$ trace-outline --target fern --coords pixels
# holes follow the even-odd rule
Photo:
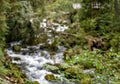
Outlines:
[[[0,75],[5,76],[8,74],[9,70],[8,70],[3,66],[1,66],[0,71]]]

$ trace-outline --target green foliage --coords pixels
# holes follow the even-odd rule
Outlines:
[[[99,8],[95,8],[93,7],[97,5],[95,3],[98,1],[96,0],[93,1],[89,0],[83,0],[81,1],[82,7],[79,11],[81,11],[76,13],[80,15],[79,17],[78,17],[80,21],[80,27],[83,29],[84,33],[83,35],[87,34],[90,35],[97,37],[103,38],[103,40],[105,41],[105,45],[109,47],[109,48],[112,47],[113,51],[118,51],[117,48],[118,50],[119,46],[116,46],[116,49],[115,46],[116,45],[119,45],[119,42],[114,40],[116,39],[117,41],[117,33],[118,33],[120,28],[119,27],[119,20],[120,20],[118,16],[116,19],[116,16],[115,11],[116,11],[114,7],[115,7],[114,1],[113,0],[109,1],[108,0],[100,1],[99,1],[101,4]],[[77,36],[79,36],[78,34],[82,33],[79,29],[78,31]],[[119,11],[120,11],[120,9],[116,10]],[[107,38],[104,38],[105,37],[107,36]],[[115,44],[112,43],[116,42],[115,43]],[[76,19],[75,21],[77,21]],[[118,3],[119,5],[119,2]]]
[[[5,36],[7,33],[7,27],[5,21],[5,16],[4,15],[0,15],[0,47],[4,47],[5,42],[4,44],[5,40]]]
[[[119,65],[118,59],[120,58],[119,53],[118,54],[111,52],[104,54],[103,55],[101,51],[88,52],[90,51],[86,51],[84,52],[79,55],[73,56],[73,58],[66,62],[69,64],[73,66],[75,66],[77,64],[82,65],[84,68],[84,70],[89,69],[95,68],[93,69],[95,69],[95,73],[94,75],[96,74],[97,75],[101,78],[99,79],[102,79],[101,81],[102,83],[104,78],[105,81],[107,77],[109,77],[111,81],[112,80],[113,82],[119,79],[117,78],[119,75],[116,76],[115,74],[119,73],[118,68],[116,64],[117,61]],[[97,81],[96,77],[93,82],[95,81],[95,82]],[[115,76],[116,78],[114,80],[114,78]],[[117,68],[114,68],[115,67]],[[99,75],[100,74],[102,75]]]
[[[72,66],[68,68],[67,68],[64,73],[66,78],[69,79],[76,79],[81,80],[83,73],[83,69],[82,71],[81,67],[77,66]]]
[[[34,11],[40,10],[40,9],[44,10],[44,0],[30,0],[31,7],[32,6]],[[28,0],[26,0],[28,1],[30,1]]]
[[[52,65],[49,66],[53,67],[57,67],[57,69],[59,72],[59,73],[63,79],[66,78],[64,79],[69,79],[69,81],[78,81],[84,84],[89,83],[98,83],[107,84],[105,83],[110,82],[114,84],[117,82],[120,82],[119,79],[120,79],[119,68],[120,63],[119,61],[120,57],[120,53],[116,54],[118,53],[110,52],[105,52],[97,50],[96,50],[92,52],[90,51],[81,51],[81,53],[77,55],[73,56],[70,59],[65,61],[65,64],[64,63],[59,65],[60,66]],[[54,68],[48,68],[52,70]],[[67,66],[62,66],[65,65],[66,65]],[[60,79],[59,76],[58,79]]]
[[[2,0],[0,4],[1,5],[0,10],[0,47],[2,47],[3,48],[5,44],[5,35],[7,34],[7,30],[6,17],[6,12],[9,7],[9,5],[7,1],[8,0]]]
[[[4,56],[3,49],[5,45],[5,36],[7,33],[7,29],[6,18],[6,14],[5,16],[6,12],[7,8],[8,10],[9,5],[7,1],[8,0],[1,0],[0,3],[0,7],[1,5],[0,10],[0,75],[5,76],[7,73],[8,75],[8,70],[3,66]]]
[[[82,26],[86,32],[91,31],[96,29],[96,23],[97,25],[96,20],[97,19],[93,19],[89,18],[87,20],[82,22],[82,24],[81,22]]]
[[[47,64],[44,65],[44,66],[46,70],[52,70],[50,71],[56,70],[60,69],[59,68],[55,66]]]
[[[56,11],[60,10],[58,11],[64,11],[68,12],[68,11],[72,10],[72,5],[73,1],[71,0],[72,1],[68,0],[64,1],[65,0],[55,0],[57,1],[52,4],[53,5],[48,5],[47,9],[48,8],[47,10]]]
[[[7,42],[16,41],[22,40],[22,42],[28,44],[32,44],[36,37],[36,36],[39,32],[38,33],[39,29],[38,31],[39,27],[39,15],[38,13],[34,13],[33,8],[30,3],[31,2],[23,1],[14,1],[16,2],[11,2],[10,5],[11,5],[11,9],[9,10],[10,14],[8,15],[7,22],[9,27],[9,31],[10,31],[8,35],[7,36]]]
[[[0,70],[0,75],[1,75],[5,77],[7,74],[8,76],[9,70],[7,70],[3,65],[1,66],[0,67],[1,67]]]
[[[110,43],[113,49],[113,51],[119,52],[120,48],[120,43],[119,45],[120,39],[120,34],[118,33],[116,33],[110,41]]]
[[[82,23],[81,22],[81,27],[84,28],[85,31],[89,31],[90,34],[94,33],[95,36],[96,33],[100,35],[99,36],[104,33],[109,32],[110,32],[111,28],[110,30],[111,26],[111,24],[113,20],[111,19],[113,19],[113,15],[111,11],[110,12],[111,4],[109,3],[107,3],[107,1],[101,3],[101,7],[97,9],[92,8],[91,6],[93,3],[89,0],[85,2],[83,0],[83,5],[84,5],[82,9],[81,8],[82,13],[81,11],[82,16],[81,14],[80,19]],[[109,5],[108,7],[107,9],[107,5]],[[91,7],[88,7],[89,6]]]
[[[22,77],[25,78],[25,75],[21,74],[19,69],[17,69],[10,63],[5,63],[6,67],[3,67],[4,59],[3,49],[5,45],[5,41],[7,38],[7,42],[16,41],[17,41],[21,40],[23,43],[28,44],[36,44],[40,42],[42,43],[46,41],[48,38],[46,34],[39,38],[36,38],[38,34],[43,32],[45,30],[43,30],[39,27],[40,23],[39,23],[41,18],[46,17],[52,19],[52,21],[60,22],[63,26],[64,24],[64,20],[67,21],[65,24],[69,24],[70,29],[64,32],[69,34],[67,35],[60,35],[60,38],[54,40],[53,44],[50,45],[48,44],[40,48],[44,48],[49,49],[56,52],[58,44],[59,45],[63,45],[68,48],[70,48],[76,46],[80,46],[81,49],[78,48],[70,49],[64,53],[65,65],[64,63],[59,65],[45,65],[45,68],[50,71],[54,73],[60,73],[61,76],[66,79],[70,79],[72,81],[79,81],[84,84],[91,83],[99,83],[106,84],[106,81],[109,80],[113,83],[119,82],[120,76],[119,71],[120,61],[119,63],[120,57],[120,52],[119,54],[120,46],[120,33],[119,35],[120,28],[120,24],[119,22],[120,18],[116,18],[116,14],[115,13],[116,11],[113,4],[115,2],[112,0],[108,2],[108,0],[75,0],[1,0],[0,5],[0,60],[0,70],[0,74],[7,75],[8,71],[11,70],[9,74],[12,78],[13,75],[16,81],[17,80],[19,83],[23,81]],[[97,37],[103,38],[103,40],[105,43],[106,47],[109,47],[109,49],[114,52],[107,51],[105,52],[97,50],[92,52],[85,50],[87,51],[81,51],[86,43],[83,38],[86,36],[84,35],[91,35]],[[73,3],[80,3],[82,4],[82,8],[77,10],[72,8]],[[101,3],[101,4],[99,8],[94,8],[95,4],[98,1]],[[26,79],[25,84],[39,84],[36,82],[34,83]],[[53,75],[48,75],[46,76],[48,80],[54,79]],[[93,73],[88,74],[84,73],[87,70],[92,70],[94,69]],[[14,50],[16,51],[20,51],[20,47],[16,46],[14,46]],[[10,69],[9,70],[7,70],[6,68]],[[118,10],[120,10],[119,7]]]
[[[3,50],[0,48],[0,58],[1,60],[4,56]]]

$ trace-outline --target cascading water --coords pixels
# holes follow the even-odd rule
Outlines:
[[[25,72],[29,79],[33,81],[37,81],[41,83],[39,84],[59,84],[57,83],[52,83],[46,80],[45,77],[46,74],[51,74],[51,72],[47,71],[44,69],[44,65],[45,63],[49,63],[53,64],[54,63],[52,59],[50,57],[50,53],[48,51],[44,50],[42,50],[38,49],[38,47],[40,45],[35,46],[30,46],[32,47],[28,46],[27,48],[21,49],[21,50],[26,52],[33,48],[35,50],[31,52],[33,53],[29,53],[23,54],[23,52],[21,52],[17,53],[13,52],[11,48],[7,49],[6,50],[9,56],[10,56],[14,59],[12,59],[13,63],[16,63],[21,66],[22,70]],[[59,45],[58,50],[55,55],[56,62],[59,63],[63,61],[62,59],[63,53],[63,51],[66,49],[62,46],[60,46]],[[15,60],[15,58],[19,58],[21,60]],[[13,43],[10,45],[14,45]]]
[[[40,48],[42,44],[41,44],[34,46],[28,46],[25,48],[21,48],[21,52],[17,52],[17,53],[12,50],[12,47],[15,45],[21,45],[21,43],[19,42],[15,42],[11,43],[11,48],[6,49],[8,55],[12,57],[13,58],[12,61],[13,63],[17,63],[20,67],[21,66],[22,69],[26,74],[29,79],[33,81],[37,81],[41,83],[39,84],[67,84],[69,83],[62,82],[57,83],[59,82],[50,82],[45,79],[45,75],[48,74],[52,74],[52,73],[44,69],[44,65],[45,63],[49,63],[54,64],[54,60],[51,57],[49,52],[46,50],[41,50]],[[60,63],[64,61],[62,60],[63,54],[63,52],[66,48],[62,46],[58,46],[58,50],[55,53],[54,59],[55,59],[56,63]],[[54,24],[56,23],[52,24],[53,26],[51,28],[57,32],[60,32],[61,30],[61,32],[68,28],[68,27],[64,25],[62,27],[60,24]],[[47,37],[51,37],[52,36],[50,31],[48,31],[47,23],[44,19],[43,22],[39,25],[42,27],[43,27],[45,32],[43,33],[45,33],[49,36]],[[48,38],[47,42],[49,43],[47,44],[51,44],[53,42],[54,38],[58,38],[58,36],[52,38]],[[16,58],[19,58],[19,60],[14,59]],[[73,84],[74,83],[70,83],[69,84]],[[58,76],[55,74],[54,74],[54,75]],[[56,26],[55,28],[54,25]]]

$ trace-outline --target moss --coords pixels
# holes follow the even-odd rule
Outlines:
[[[47,74],[45,77],[45,79],[51,81],[55,81],[56,79],[56,77],[52,74]]]
[[[25,83],[23,84],[41,84],[39,82],[35,81],[25,80]]]
[[[17,45],[15,45],[14,44],[13,49],[15,52],[19,52],[21,49],[21,47]]]

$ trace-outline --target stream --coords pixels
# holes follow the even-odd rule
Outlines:
[[[27,48],[22,48],[22,50],[21,48],[22,52],[16,53],[12,51],[14,50],[10,49],[12,48],[6,49],[8,55],[12,57],[13,58],[12,61],[13,63],[17,63],[22,69],[26,74],[29,79],[33,81],[37,81],[41,83],[39,84],[62,84],[60,83],[53,83],[48,81],[44,78],[46,74],[52,74],[52,73],[44,69],[44,65],[45,63],[49,63],[53,64],[53,62],[54,64],[53,59],[50,58],[50,54],[49,52],[45,50],[41,50],[39,49],[40,45],[35,45],[37,46],[27,46]],[[62,46],[58,46],[58,49],[56,53],[55,54],[55,59],[57,63],[63,62],[62,58],[63,56],[63,52],[65,49],[66,48]],[[18,43],[11,43],[11,45],[20,44]],[[16,58],[19,58],[19,60],[14,59]],[[26,52],[28,53],[23,53],[24,52],[22,51]],[[32,52],[27,52],[30,51]]]
[[[20,52],[14,52],[12,48],[13,48],[14,45],[21,45],[21,42],[13,42],[11,43],[10,44],[11,48],[6,49],[7,54],[12,57],[12,62],[18,64],[26,74],[29,79],[33,81],[37,81],[41,84],[76,84],[77,83],[72,83],[68,82],[66,83],[66,81],[56,82],[51,82],[46,80],[45,77],[46,74],[53,74],[53,73],[48,71],[44,69],[44,64],[49,63],[54,64],[54,60],[51,57],[49,52],[48,51],[44,49],[40,49],[40,48],[42,44],[43,43],[33,46],[28,46],[25,48],[21,48]],[[64,50],[65,50],[67,49],[63,46],[58,46],[58,50],[55,53],[54,59],[55,59],[56,63],[60,63],[64,62],[63,58],[63,54]],[[50,35],[50,39],[49,37],[47,41],[50,45],[53,42],[54,38],[51,38],[52,35],[50,34],[53,33],[47,30],[48,26],[47,28],[47,23],[45,19],[40,24],[41,27],[44,28],[45,33],[48,35],[48,38]],[[53,27],[50,28],[54,29],[57,32],[62,32],[67,29],[68,29],[68,27],[64,25],[62,27],[60,24],[54,23]],[[55,76],[59,76],[58,74],[54,74]],[[19,58],[19,60],[16,60],[16,58]],[[58,38],[58,36],[55,37]]]

